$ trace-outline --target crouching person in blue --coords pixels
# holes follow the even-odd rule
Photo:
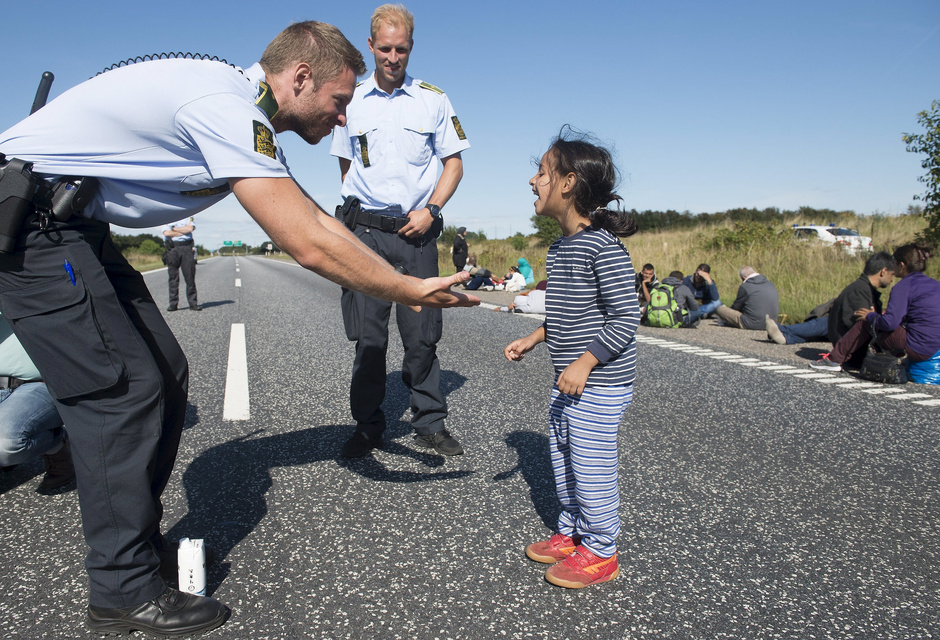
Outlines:
[[[6,320],[0,317],[0,467],[9,467],[21,464],[42,456],[45,468],[45,474],[36,491],[45,495],[62,492],[74,487],[75,476],[67,436],[53,400],[41,378],[39,372],[19,343]]]
[[[258,63],[244,70],[212,60],[166,59],[133,64],[105,72],[73,88],[0,135],[0,151],[10,161],[32,163],[33,175],[42,180],[8,253],[0,254],[0,308],[44,379],[69,430],[88,555],[89,597],[86,624],[99,633],[125,633],[136,630],[160,637],[182,637],[205,632],[224,624],[229,612],[221,602],[168,588],[160,571],[175,570],[175,547],[161,536],[162,496],[175,462],[188,395],[188,362],[139,274],[125,260],[110,238],[109,222],[126,227],[153,227],[198,213],[232,192],[270,238],[303,266],[339,284],[403,304],[435,307],[476,304],[480,301],[449,291],[462,277],[419,279],[401,276],[317,205],[293,180],[275,133],[293,131],[311,145],[345,123],[345,108],[352,98],[357,75],[366,73],[361,54],[334,26],[312,21],[292,25],[275,38]],[[42,195],[65,176],[97,180],[97,190],[69,216],[52,216]]]

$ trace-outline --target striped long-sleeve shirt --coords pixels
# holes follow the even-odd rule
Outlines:
[[[574,235],[557,239],[549,249],[546,263],[548,276],[546,295],[546,320],[544,324],[546,339],[557,378],[564,369],[588,350],[600,361],[587,379],[587,385],[606,386],[632,384],[636,373],[636,346],[635,335],[641,317],[635,287],[635,274],[629,252],[617,238],[605,230],[591,227]]]

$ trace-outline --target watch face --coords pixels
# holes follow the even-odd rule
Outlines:
[[[441,211],[439,206],[431,204],[427,205],[427,207],[429,210],[431,215],[435,218],[439,217]]]

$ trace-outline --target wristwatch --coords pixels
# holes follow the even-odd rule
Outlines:
[[[425,206],[429,211],[432,217],[432,218],[436,219],[440,217],[441,212],[441,208],[434,204],[429,203]]]

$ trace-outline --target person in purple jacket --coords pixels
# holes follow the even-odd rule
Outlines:
[[[859,321],[835,344],[831,353],[810,364],[811,368],[832,371],[841,371],[843,363],[847,362],[857,350],[864,348],[873,338],[880,348],[901,356],[905,354],[911,363],[927,360],[940,350],[940,283],[923,273],[931,250],[925,243],[905,244],[893,253],[897,265],[895,275],[901,279],[892,289],[886,310],[881,316],[872,309],[860,309],[855,313]]]

